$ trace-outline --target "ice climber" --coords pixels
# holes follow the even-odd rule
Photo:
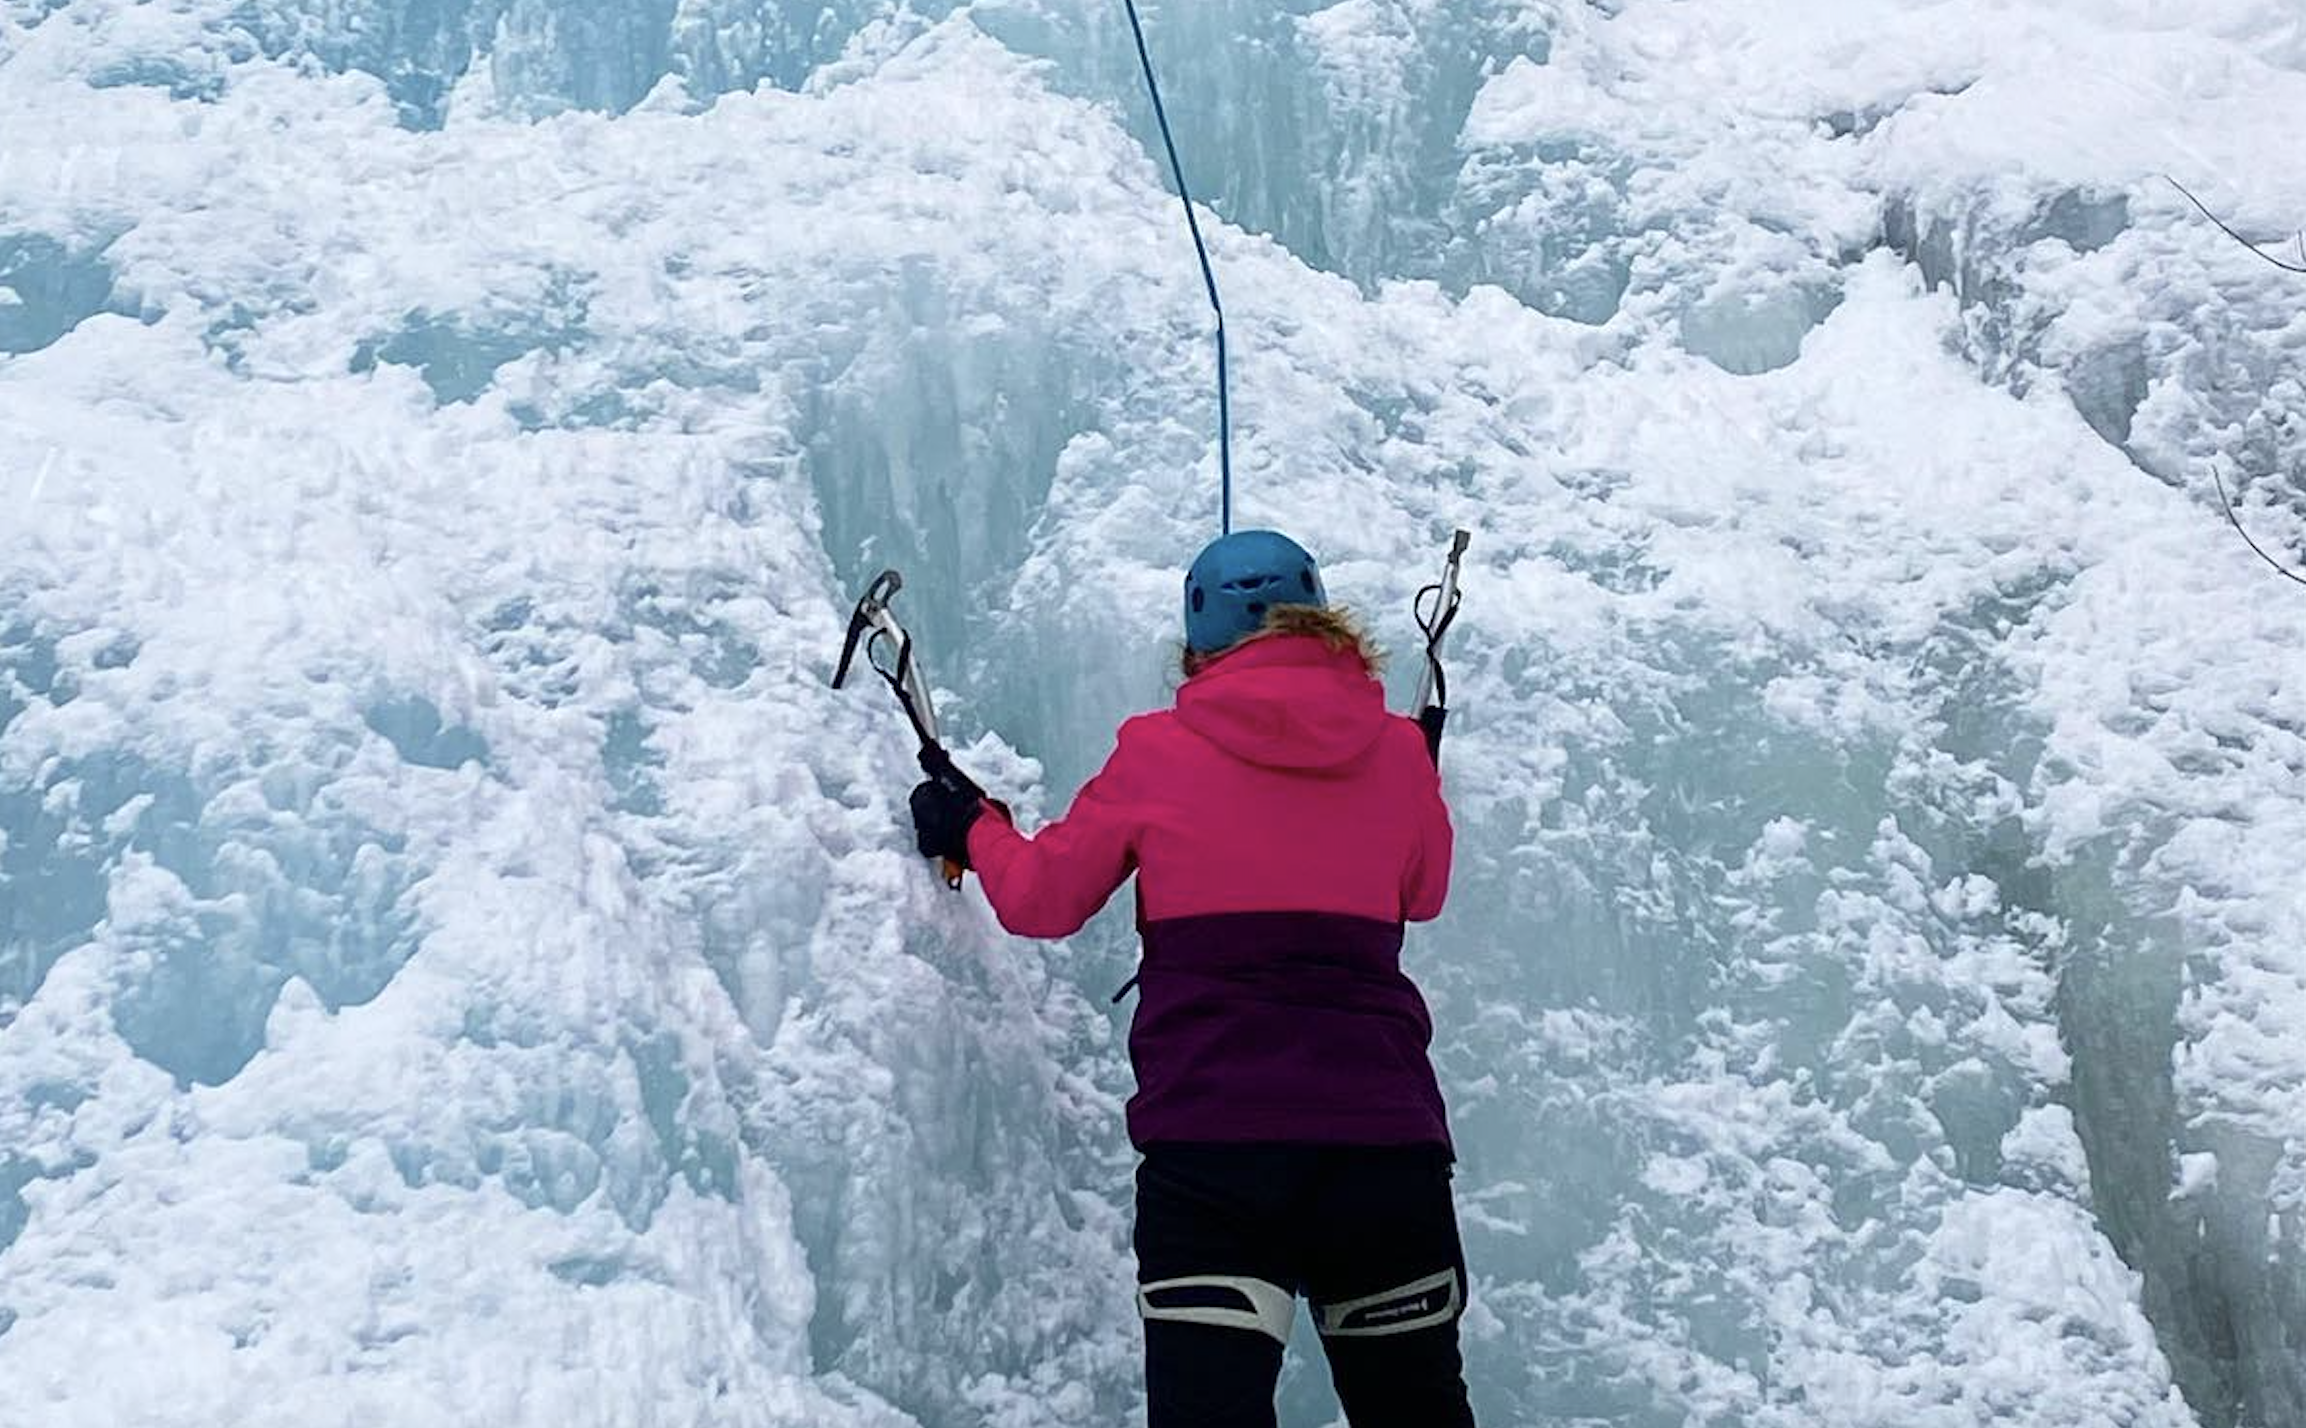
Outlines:
[[[1126,1111],[1139,1152],[1135,1235],[1151,1428],[1267,1428],[1297,1295],[1306,1297],[1352,1428],[1463,1428],[1471,1423],[1457,1338],[1467,1282],[1450,1189],[1453,1157],[1444,1106],[1427,1053],[1432,1024],[1420,993],[1399,967],[1405,925],[1441,912],[1451,869],[1452,831],[1434,763],[1417,723],[1387,712],[1372,649],[1347,615],[1328,607],[1315,560],[1284,535],[1232,533],[1204,549],[1185,578],[1185,677],[1173,707],[1128,719],[1107,762],[1060,819],[1029,837],[960,778],[931,778],[911,795],[920,851],[974,868],[1002,925],[1018,935],[1055,938],[1076,932],[1134,872],[1142,953],[1130,1050],[1139,1086]]]

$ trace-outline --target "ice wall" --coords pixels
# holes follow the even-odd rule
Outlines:
[[[906,753],[881,710],[822,686],[840,618],[815,495],[830,371],[912,330],[877,285],[917,241],[894,224],[877,252],[833,231],[760,267],[760,224],[799,234],[824,201],[778,185],[963,191],[926,168],[839,163],[808,138],[822,111],[776,100],[688,165],[661,166],[687,121],[581,122],[568,169],[525,149],[535,131],[499,128],[503,148],[403,136],[365,82],[328,86],[253,64],[191,135],[163,95],[124,95],[110,149],[144,206],[113,254],[147,319],[96,317],[1,376],[12,437],[40,458],[8,538],[6,909],[7,1376],[48,1421],[761,1422],[1112,1421],[1131,1391],[1119,1268],[1117,1065],[1089,1000],[925,883],[896,844]],[[86,117],[48,102],[82,60],[53,20],[9,66],[11,161],[61,164]],[[61,170],[11,193],[13,219],[68,238],[123,189],[76,190]],[[687,232],[634,233],[652,193],[720,194],[725,211]],[[294,148],[264,136],[310,103],[324,115]],[[962,46],[992,90],[1017,85],[1014,69]],[[167,1374],[82,1370],[160,1353]],[[540,218],[590,183],[603,209]],[[216,207],[221,173],[248,197]],[[76,433],[89,401],[114,415]]]
[[[1162,697],[1176,571],[1209,531],[1214,467],[1205,318],[1112,10],[1047,4],[214,8],[8,1],[0,28],[0,423],[20,501],[0,546],[0,1371],[49,1422],[1115,1423],[1135,1399],[1117,1016],[1101,1006],[1131,961],[1124,916],[1057,947],[1012,942],[904,853],[905,746],[876,694],[821,688],[847,597],[893,562],[974,769],[1032,812],[1061,804],[1123,713]],[[1449,769],[1465,849],[1452,915],[1414,940],[1464,1143],[1459,1185],[1478,1279],[1468,1353],[1488,1423],[2286,1424],[2305,1399],[2298,847],[2306,732],[2296,611],[2224,527],[2205,467],[2218,454],[2261,541],[2296,550],[2295,288],[2194,219],[2154,171],[2211,168],[2238,223],[2271,237],[2306,196],[2269,165],[2306,62],[2276,5],[2226,0],[2176,26],[2149,4],[1962,7],[1356,2],[1320,8],[1168,4],[1149,12],[1235,316],[1243,518],[1288,524],[1394,640],[1450,526],[1477,528]],[[1292,1428],[1335,1417],[1303,1354],[1284,1388]]]

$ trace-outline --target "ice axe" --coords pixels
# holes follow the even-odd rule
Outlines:
[[[932,780],[983,799],[984,791],[957,768],[940,739],[933,699],[914,657],[914,640],[890,612],[889,603],[904,586],[898,570],[886,569],[874,578],[854,608],[831,684],[836,690],[844,687],[859,647],[863,647],[869,665],[891,689],[920,741],[919,764]],[[942,859],[941,873],[948,887],[957,890],[962,885],[963,867],[951,859]]]
[[[1453,534],[1441,580],[1418,591],[1413,601],[1413,616],[1425,636],[1424,661],[1413,701],[1416,719],[1424,732],[1430,757],[1438,769],[1441,740],[1448,714],[1446,677],[1441,662],[1442,646],[1460,605],[1459,580],[1462,557],[1470,543],[1470,532],[1458,528]],[[1427,598],[1432,596],[1432,609],[1426,609]]]

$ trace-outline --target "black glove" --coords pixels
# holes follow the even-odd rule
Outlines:
[[[964,869],[969,868],[968,832],[983,810],[985,792],[957,768],[941,750],[923,752],[921,763],[930,776],[914,788],[909,798],[918,849],[924,857],[947,860]]]
[[[924,857],[947,860],[965,869],[970,866],[967,844],[968,831],[982,812],[982,798],[931,778],[917,785],[909,797],[918,850]]]

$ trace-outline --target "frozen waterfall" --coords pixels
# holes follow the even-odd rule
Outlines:
[[[1033,818],[1060,810],[1126,713],[1166,698],[1177,574],[1215,524],[1212,366],[1198,276],[1159,169],[1117,2],[1068,0],[0,0],[0,1229],[0,1428],[491,1424],[647,1428],[1105,1428],[1141,1412],[1127,1236],[1126,908],[1063,944],[1016,941],[910,855],[904,729],[876,695],[825,687],[849,600],[893,564],[967,766]],[[1473,527],[1447,775],[1462,851],[1449,914],[1411,939],[1460,1138],[1475,1407],[1496,1428],[2299,1428],[2306,1418],[2306,604],[2234,538],[2212,471],[2261,545],[2306,564],[2306,288],[2206,224],[2158,174],[2175,173],[2269,246],[2305,223],[2306,36],[2292,0],[1290,0],[1163,0],[1146,11],[1233,319],[1240,518],[1288,527],[1400,651],[1448,530]],[[1286,1425],[1337,1421],[1316,1352],[1292,1354]]]

